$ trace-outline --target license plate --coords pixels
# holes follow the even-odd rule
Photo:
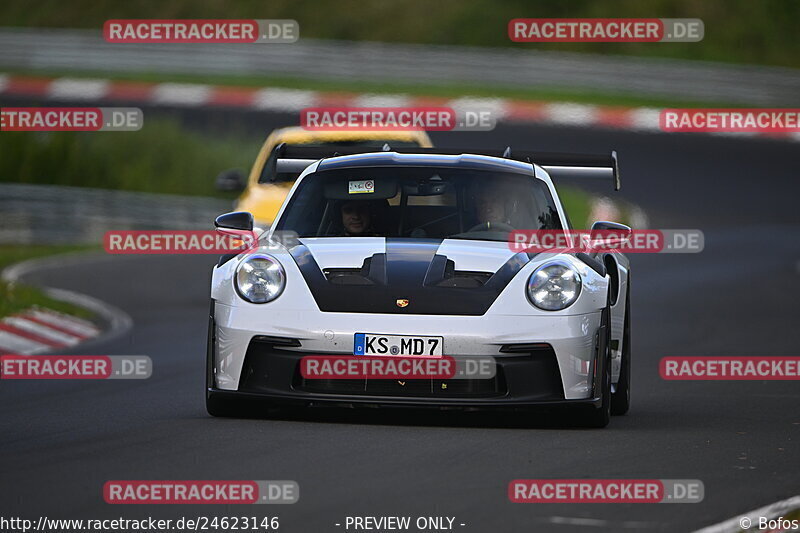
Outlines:
[[[442,358],[443,354],[443,337],[433,336],[404,336],[355,333],[354,355],[369,356],[397,356]]]

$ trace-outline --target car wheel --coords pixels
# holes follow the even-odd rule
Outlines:
[[[626,299],[625,314],[623,336],[623,343],[622,356],[619,379],[615,390],[612,394],[612,401],[611,408],[612,415],[624,415],[629,411],[630,405],[631,358],[630,331],[630,321],[631,317],[630,304],[630,279],[629,277]]]

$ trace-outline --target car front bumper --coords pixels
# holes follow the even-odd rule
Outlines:
[[[217,303],[212,306],[209,341],[209,390],[215,394],[270,399],[299,404],[320,403],[383,404],[425,407],[515,407],[580,403],[597,405],[597,348],[604,340],[605,328],[601,327],[601,312],[554,317],[493,315],[475,316],[406,315],[402,316],[284,311],[266,314]],[[306,380],[299,373],[299,361],[306,355],[352,355],[355,332],[403,335],[434,335],[444,337],[445,354],[462,358],[491,356],[495,359],[497,372],[494,379],[420,380]]]

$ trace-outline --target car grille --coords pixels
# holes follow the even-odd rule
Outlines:
[[[496,376],[491,379],[411,379],[403,381],[382,379],[304,379],[300,373],[300,359],[306,355],[333,355],[316,352],[298,351],[302,344],[296,339],[257,336],[250,342],[240,376],[239,391],[255,393],[276,394],[296,392],[300,393],[403,398],[402,397],[439,399],[454,398],[522,398],[533,401],[564,399],[564,395],[556,356],[550,344],[524,344],[503,346],[496,358]]]
[[[394,380],[386,379],[331,380],[305,379],[296,371],[294,388],[308,392],[331,394],[360,394],[382,396],[401,396],[434,397],[442,398],[449,397],[489,397],[502,396],[507,393],[501,370],[498,367],[498,373],[493,379],[455,379],[451,380],[427,379]]]

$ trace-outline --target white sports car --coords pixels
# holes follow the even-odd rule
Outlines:
[[[611,414],[625,414],[630,403],[630,272],[628,259],[620,253],[536,253],[515,251],[508,243],[512,230],[563,230],[571,227],[550,176],[610,176],[619,189],[616,154],[601,156],[500,152],[443,153],[441,149],[413,149],[413,154],[387,151],[320,158],[299,148],[274,161],[279,171],[304,168],[271,227],[247,253],[223,256],[213,271],[207,362],[207,411],[214,416],[235,416],[244,405],[307,405],[326,404],[525,409],[546,406],[567,408],[581,425],[607,426]],[[491,358],[497,367],[491,378],[461,379],[310,379],[300,371],[300,360],[310,355]],[[249,212],[223,214],[214,221],[220,230],[253,230]],[[619,224],[598,221],[592,229],[631,230]],[[297,236],[293,241],[277,237],[288,233]]]

